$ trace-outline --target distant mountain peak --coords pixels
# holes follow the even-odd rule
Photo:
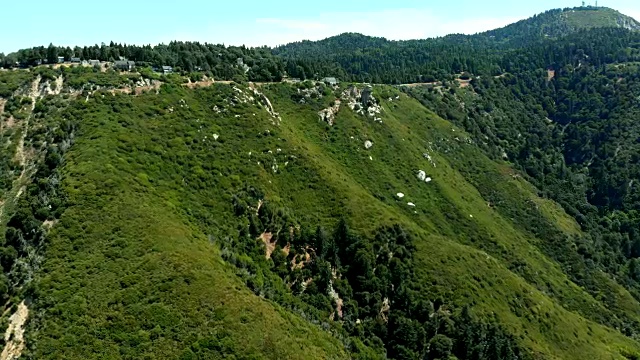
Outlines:
[[[620,27],[632,30],[640,30],[640,23],[631,17],[623,14],[614,9],[603,7],[590,7],[568,8],[562,10],[562,15],[567,23],[577,29],[582,28],[605,27]]]
[[[480,35],[487,35],[497,40],[518,42],[535,40],[541,37],[548,38],[556,38],[568,35],[577,31],[585,29],[598,28],[624,28],[629,30],[640,31],[640,22],[611,8],[603,7],[586,6],[574,8],[553,9],[499,29],[492,30]]]

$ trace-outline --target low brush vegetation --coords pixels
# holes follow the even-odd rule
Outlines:
[[[638,153],[639,36],[631,19],[609,9],[588,8],[558,10],[488,33],[418,41],[395,42],[353,34],[270,49],[176,42],[151,48],[113,44],[81,48],[39,47],[0,57],[0,147],[0,300],[5,305],[0,323],[11,345],[19,345],[12,316],[20,305],[28,311],[22,358],[31,359],[472,359],[640,359],[640,212]],[[137,62],[135,71],[120,71],[108,64],[89,66],[53,65],[59,56],[112,61],[124,56]],[[410,86],[371,85],[347,81],[386,83],[421,82]],[[173,66],[174,74],[159,74],[159,66]]]
[[[7,224],[6,246],[16,249],[16,260],[38,255],[39,261],[14,273],[36,275],[13,287],[16,298],[30,297],[32,315],[27,330],[26,358],[206,358],[228,356],[283,358],[449,358],[471,359],[563,357],[576,358],[592,354],[633,354],[639,345],[614,330],[616,315],[634,319],[635,303],[630,308],[610,310],[567,277],[541,244],[548,238],[524,226],[538,217],[561,236],[571,236],[562,212],[562,222],[546,216],[550,204],[536,210],[528,204],[538,198],[531,186],[504,174],[504,167],[478,153],[472,139],[393,87],[375,87],[370,105],[380,106],[381,121],[349,109],[344,96],[352,86],[337,88],[311,83],[298,85],[266,85],[254,91],[242,85],[219,85],[193,90],[177,84],[164,84],[158,92],[138,96],[98,91],[86,98],[42,97],[31,121],[38,124],[26,139],[41,154],[42,168]],[[332,127],[321,121],[316,113],[342,98],[343,104]],[[494,188],[491,199],[474,174],[490,175],[505,185]],[[501,202],[498,197],[511,199],[510,207],[487,205],[487,201]],[[420,181],[419,171],[427,172],[432,182]],[[54,223],[50,232],[41,232],[43,222]],[[271,113],[265,97],[269,100],[279,114]],[[15,239],[23,239],[28,248],[18,246]],[[368,151],[364,145],[367,140],[374,144]],[[612,282],[613,291],[624,292]]]

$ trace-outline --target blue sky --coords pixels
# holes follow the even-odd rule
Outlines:
[[[226,0],[220,1],[204,0],[158,1],[114,0],[105,1],[77,0],[54,1],[48,0],[8,1],[2,5],[2,22],[4,33],[0,39],[0,52],[8,53],[22,48],[53,43],[57,45],[89,45],[112,41],[133,44],[154,44],[178,40],[253,46],[268,45],[272,46],[305,39],[316,40],[346,32],[355,32],[394,39],[413,39],[445,35],[449,33],[474,33],[502,26],[552,8],[579,6],[582,1],[516,0],[347,0],[294,1],[274,0]],[[640,20],[640,0],[600,0],[599,6],[609,6]]]

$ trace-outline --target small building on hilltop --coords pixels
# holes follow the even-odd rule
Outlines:
[[[71,59],[71,63],[81,63],[81,59],[78,57],[72,57]]]
[[[100,66],[100,61],[98,60],[88,60],[88,64],[91,66]]]
[[[115,68],[120,70],[131,71],[135,69],[135,62],[133,61],[118,60],[120,61],[115,61],[114,65],[114,69]]]
[[[57,62],[60,63],[64,63],[64,57],[62,56],[58,56],[57,58]]]
[[[167,75],[165,74],[169,74],[173,73],[173,68],[170,66],[162,66],[161,69],[161,73]]]
[[[332,86],[334,86],[338,85],[339,82],[338,81],[335,77],[326,77],[321,80],[322,82]]]

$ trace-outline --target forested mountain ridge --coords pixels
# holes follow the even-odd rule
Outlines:
[[[441,80],[448,75],[461,73],[466,71],[478,75],[500,75],[506,68],[506,63],[514,51],[526,47],[554,46],[554,40],[562,41],[565,36],[581,33],[586,42],[606,36],[624,36],[622,31],[626,30],[635,34],[640,27],[637,21],[612,9],[600,7],[577,8],[552,10],[502,28],[474,35],[450,35],[439,38],[419,40],[396,41],[350,33],[340,35],[323,40],[297,42],[275,48],[273,52],[287,61],[286,70],[292,76],[306,78],[337,76],[345,80],[392,84],[430,82]],[[562,57],[566,52],[556,53]]]
[[[82,48],[33,47],[4,58],[9,67],[26,67],[0,71],[0,232],[5,240],[0,244],[0,299],[6,305],[0,322],[7,335],[3,353],[31,359],[174,358],[189,359],[234,358],[479,359],[640,359],[640,128],[636,120],[640,113],[640,34],[613,25],[538,37],[516,26],[504,42],[483,34],[399,43],[350,33],[315,43],[292,44],[299,52],[178,42],[149,48],[114,44]],[[112,61],[124,56],[140,62],[137,70],[121,71],[109,66],[37,65],[44,58],[61,56]],[[410,86],[368,85],[360,82],[421,82]],[[159,74],[151,68],[168,64],[176,67],[173,74]],[[319,81],[323,76],[338,76],[340,85]],[[558,18],[552,10],[541,19]]]

